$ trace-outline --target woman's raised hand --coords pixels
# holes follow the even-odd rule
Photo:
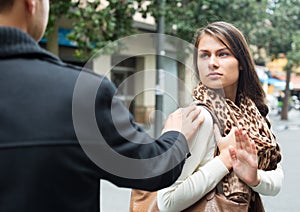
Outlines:
[[[254,141],[250,140],[246,132],[241,129],[240,129],[235,130],[236,143],[236,147],[230,146],[229,149],[232,165],[233,170],[237,175],[240,179],[250,186],[255,186],[259,184],[260,180],[260,178],[257,171],[258,169],[258,160],[257,155],[256,146]]]

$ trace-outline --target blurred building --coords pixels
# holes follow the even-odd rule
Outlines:
[[[156,43],[155,36],[140,36],[137,33],[138,38],[131,36],[124,38],[125,48],[116,54],[106,55],[102,55],[89,61],[79,61],[74,55],[76,48],[76,43],[71,42],[67,37],[71,30],[72,22],[67,19],[62,19],[59,23],[58,33],[59,53],[59,57],[65,62],[90,68],[96,73],[104,75],[111,79],[118,89],[117,97],[121,99],[134,115],[137,122],[146,125],[150,122],[150,115],[155,109],[156,68]],[[192,89],[194,85],[192,73],[192,57],[188,55],[184,62],[175,59],[178,55],[179,49],[170,42],[166,41],[164,44],[166,57],[163,58],[163,70],[160,75],[161,87],[164,91],[163,98],[163,112],[166,116],[180,106],[184,106],[188,104],[192,101],[191,97]],[[134,26],[138,33],[156,33],[156,26],[153,18],[143,19],[140,14],[136,14],[134,18]],[[41,46],[45,46],[46,40],[41,40]]]
[[[286,71],[284,71],[284,68],[288,62],[286,57],[283,53],[279,55],[279,58],[267,63],[267,67],[269,71],[270,70],[272,78],[274,78],[274,82],[276,83],[277,81],[277,87],[276,85],[274,89],[276,93],[277,90],[283,90],[285,89],[286,81]],[[300,72],[300,68],[291,71],[290,85],[289,87],[290,89],[292,94],[296,93],[299,98],[300,88],[300,76],[298,75]]]

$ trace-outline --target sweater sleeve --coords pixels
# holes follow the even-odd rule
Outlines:
[[[281,164],[278,164],[276,169],[270,171],[258,170],[258,174],[259,174],[261,179],[259,184],[256,186],[251,188],[255,191],[263,195],[270,196],[274,196],[278,194],[282,186],[284,178],[284,175],[283,170]]]
[[[190,144],[191,156],[187,159],[182,172],[179,178],[172,186],[158,191],[157,194],[157,200],[160,211],[180,211],[192,205],[200,199],[213,188],[214,188],[225,175],[229,173],[226,167],[218,157],[214,157],[215,144],[213,132],[213,124],[211,116],[206,109],[202,109],[205,119],[204,123],[201,126],[194,140]]]

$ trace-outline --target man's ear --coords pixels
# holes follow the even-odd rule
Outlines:
[[[26,6],[30,14],[34,14],[36,10],[36,0],[25,0]]]

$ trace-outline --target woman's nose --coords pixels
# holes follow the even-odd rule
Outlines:
[[[212,55],[210,58],[209,63],[209,68],[212,69],[218,68],[219,66],[218,60],[216,56]]]

